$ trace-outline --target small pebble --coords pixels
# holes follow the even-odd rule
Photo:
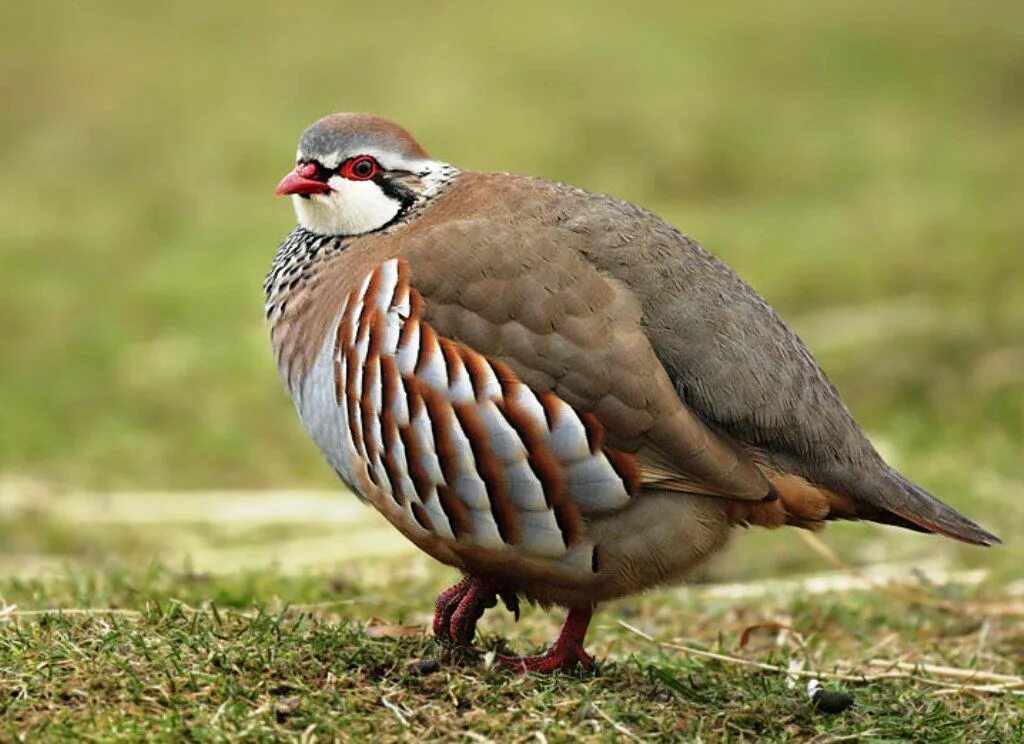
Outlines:
[[[814,708],[823,712],[833,714],[841,713],[850,707],[854,701],[850,695],[842,691],[826,689],[817,679],[812,679],[807,686],[807,693]]]
[[[441,666],[440,662],[436,659],[430,658],[424,659],[415,659],[406,663],[406,668],[409,673],[422,676],[428,675],[436,672],[440,670]]]

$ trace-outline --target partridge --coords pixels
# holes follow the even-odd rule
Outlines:
[[[733,527],[790,525],[817,530],[833,519],[867,520],[990,546],[998,539],[889,467],[873,448],[808,350],[758,294],[697,243],[642,207],[530,176],[466,172],[431,157],[404,128],[368,114],[334,114],[311,125],[300,137],[296,167],[278,184],[277,195],[291,195],[299,224],[281,244],[265,282],[265,309],[280,375],[309,434],[343,482],[419,548],[465,575],[435,603],[434,633],[445,642],[469,646],[483,611],[499,599],[518,614],[518,599],[569,609],[562,632],[548,653],[531,657],[498,656],[497,662],[521,670],[549,671],[591,664],[582,644],[595,604],[682,578],[724,546]]]

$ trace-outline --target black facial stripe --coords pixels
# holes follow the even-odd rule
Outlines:
[[[400,207],[393,218],[377,230],[384,230],[403,219],[416,202],[416,193],[398,180],[390,180],[387,174],[397,175],[407,173],[404,171],[382,171],[371,180],[380,188],[385,195],[394,200],[399,202]]]
[[[406,209],[414,203],[416,197],[414,192],[407,186],[397,179],[393,180],[387,176],[394,174],[406,173],[403,171],[384,171],[382,170],[371,180],[383,191],[386,196],[400,202],[403,210]]]

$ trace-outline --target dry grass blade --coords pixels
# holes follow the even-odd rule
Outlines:
[[[613,727],[615,731],[629,739],[635,741],[640,742],[644,741],[626,726],[616,721],[599,708],[595,703],[590,703],[591,707],[594,711],[599,716]]]
[[[806,544],[816,553],[835,569],[843,571],[850,571],[851,567],[840,558],[827,543],[826,543],[817,535],[809,531],[804,530],[800,530],[796,533],[802,540]]]
[[[987,672],[949,667],[872,659],[869,666],[889,666],[889,671],[858,674],[794,669],[704,650],[685,645],[661,641],[622,620],[618,622],[621,627],[663,648],[679,651],[691,655],[735,665],[773,672],[791,677],[840,681],[862,684],[883,681],[904,679],[931,685],[941,685],[943,689],[934,693],[946,695],[963,692],[1024,695],[1018,688],[1024,687],[1024,678]],[[950,689],[947,682],[923,677],[914,672],[924,672],[947,679],[951,678],[996,683],[979,685],[965,684]]]
[[[1024,677],[955,667],[894,661],[881,659],[871,659],[867,665],[874,667],[885,667],[902,671],[919,673],[924,672],[933,676],[949,679],[955,679],[976,682],[995,683],[990,686],[999,686],[1005,689],[1011,689],[1024,686]]]
[[[409,726],[409,722],[399,707],[388,700],[389,695],[382,695],[380,699],[381,704],[397,719],[401,726],[406,728]]]
[[[364,630],[367,636],[373,638],[399,638],[418,637],[424,635],[425,629],[421,626],[413,626],[390,622],[385,619],[376,616],[372,616],[364,625]]]
[[[834,672],[824,672],[792,669],[718,653],[683,645],[658,640],[624,621],[619,621],[619,625],[631,632],[663,648],[680,651],[692,655],[735,665],[748,667],[782,674],[793,677],[800,677],[812,679],[827,679],[860,683],[886,679],[902,678],[906,679],[913,676],[901,671],[871,675],[853,675]]]

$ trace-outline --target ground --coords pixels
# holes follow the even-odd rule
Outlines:
[[[790,551],[819,567],[814,576],[692,584],[613,603],[598,612],[587,645],[598,661],[594,671],[544,677],[489,668],[487,656],[453,654],[428,635],[433,598],[456,575],[410,550],[377,516],[344,493],[68,496],[15,498],[9,485],[0,506],[22,541],[39,547],[33,561],[5,564],[0,598],[0,739],[132,739],[155,736],[170,740],[334,739],[546,741],[680,738],[704,741],[1012,741],[1024,738],[1024,686],[1020,661],[1024,648],[1024,586],[994,583],[986,570],[952,570],[933,560],[920,571],[907,561],[842,570],[826,542],[791,532]],[[481,649],[535,652],[555,636],[562,613],[526,606],[518,625],[503,609],[490,610],[482,624]],[[853,707],[837,714],[815,710],[805,692],[810,677],[853,697]],[[175,560],[171,549],[185,539],[191,558]],[[64,555],[46,554],[55,545],[68,546],[70,533],[76,542]]]

